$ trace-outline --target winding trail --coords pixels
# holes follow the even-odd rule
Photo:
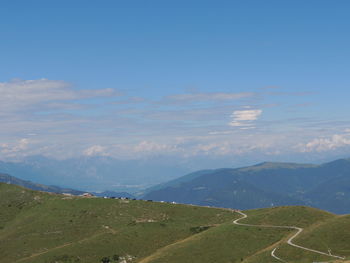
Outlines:
[[[233,221],[233,224],[244,226],[255,227],[279,228],[297,230],[297,232],[291,237],[287,240],[287,244],[294,247],[308,251],[319,254],[339,259],[344,260],[345,260],[345,257],[338,256],[336,255],[332,255],[329,251],[329,253],[324,252],[308,248],[293,243],[293,240],[302,233],[303,229],[303,228],[298,227],[294,226],[284,226],[264,225],[258,225],[239,223],[238,221],[242,220],[248,217],[246,214],[238,210],[233,210],[236,212],[242,215],[242,217],[237,219]],[[282,262],[286,262],[286,261],[276,256],[275,253],[278,247],[272,250],[271,255],[274,258]]]
[[[278,247],[277,247],[273,249],[271,253],[271,256],[279,261],[283,262],[287,262],[286,261],[280,258],[275,255],[275,251],[276,251]]]

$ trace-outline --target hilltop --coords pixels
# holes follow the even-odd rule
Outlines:
[[[248,262],[275,262],[270,254],[274,247],[279,246],[278,255],[291,262],[305,263],[311,260],[330,261],[331,257],[300,251],[285,244],[285,239],[296,231],[288,229],[276,229],[261,227],[248,227],[232,224],[233,220],[241,218],[241,214],[228,209],[222,209],[136,200],[124,200],[67,196],[34,191],[8,184],[0,184],[0,208],[2,212],[0,218],[0,262],[47,263],[62,263],[73,262],[96,263],[108,258],[113,262],[133,262],[137,263],[176,262],[201,263]],[[241,222],[250,224],[293,225],[305,228],[304,233],[295,241],[324,251],[329,246],[334,253],[344,256],[350,256],[350,234],[348,216],[339,216],[313,208],[298,206],[296,207],[284,207],[250,210],[245,212],[249,217]],[[337,227],[343,228],[336,231]],[[305,255],[301,259],[300,254]]]

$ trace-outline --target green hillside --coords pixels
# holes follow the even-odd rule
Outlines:
[[[250,263],[273,262],[281,262],[271,257],[271,251],[276,247],[281,247],[277,252],[280,257],[288,262],[302,263],[311,262],[314,260],[327,261],[332,260],[332,258],[297,249],[285,244],[287,238],[295,233],[295,230],[258,227],[239,226],[228,223],[202,233],[193,238],[181,243],[170,246],[142,261],[142,263],[146,263],[150,262],[154,263],[169,262],[173,263],[180,262],[203,262],[207,263],[214,262],[239,262]],[[246,224],[296,226],[305,228],[305,234],[309,233],[308,227],[312,233],[316,225],[325,224],[341,217],[332,214],[324,211],[312,208],[299,206],[295,207],[281,207],[251,210],[244,212],[249,216],[241,222]],[[324,240],[319,237],[314,238],[307,235],[306,239],[313,240],[310,244],[299,242],[307,247],[314,248],[327,252],[327,250],[313,245],[320,241],[324,243],[331,243],[333,239],[329,238]],[[350,250],[350,244],[345,242],[340,241],[336,246],[340,248],[345,246]],[[333,251],[341,255],[350,255],[350,251]],[[325,231],[336,239],[335,233]],[[350,235],[349,223],[346,233]]]
[[[251,210],[246,212],[249,217],[243,223],[251,224],[291,226],[295,226],[305,228],[299,237],[294,240],[296,244],[323,252],[328,252],[328,248],[332,247],[337,249],[332,250],[333,255],[350,256],[349,246],[350,225],[348,221],[347,226],[338,224],[339,220],[344,217],[339,216],[320,210],[312,208],[299,206],[301,207],[280,207],[264,209]],[[276,255],[287,262],[292,263],[329,262],[339,262],[330,257],[299,249],[286,244],[287,238],[275,246],[279,248],[276,251]],[[280,262],[271,257],[271,249],[259,252],[243,262],[247,263],[268,262]],[[340,227],[343,231],[342,235],[338,229],[338,231],[328,228],[329,225]],[[323,236],[317,232],[322,228]],[[295,231],[290,232],[295,234]],[[333,241],[338,240],[337,243]],[[344,247],[349,250],[343,249]],[[346,262],[342,260],[341,262]]]
[[[12,262],[35,263],[88,263],[109,262],[162,263],[166,262],[211,263],[243,262],[247,263],[276,262],[271,256],[271,251],[278,246],[277,255],[290,262],[332,261],[332,258],[301,250],[287,245],[286,240],[296,232],[290,229],[245,226],[233,224],[233,220],[243,217],[232,210],[143,201],[74,197],[38,192],[12,185],[0,184],[0,263]],[[241,223],[264,225],[293,225],[305,228],[304,232],[296,239],[297,244],[326,252],[329,247],[335,255],[350,256],[350,229],[349,216],[338,216],[316,209],[305,207],[279,207],[246,211],[248,218],[241,220]]]
[[[265,225],[273,225],[290,226],[295,225],[299,227],[305,228],[316,223],[326,221],[333,218],[338,217],[333,214],[318,209],[302,206],[286,206],[282,207],[278,207],[259,209],[250,210],[246,211],[248,218],[244,220],[244,223],[250,224]]]
[[[313,228],[305,232],[305,234],[298,239],[299,243],[306,246],[311,246],[315,248],[320,250],[330,248],[334,254],[350,254],[350,247],[347,245],[350,244],[350,231],[348,231],[350,226],[350,215],[344,216],[336,217],[331,220],[329,220],[322,224],[317,225]],[[320,243],[314,243],[315,238],[317,240],[324,240]]]
[[[199,234],[194,237],[183,242],[177,243],[162,250],[139,262],[142,263],[160,263],[167,262],[171,263],[184,262],[189,263],[194,262],[209,263],[216,262],[220,263],[229,262],[240,262],[245,259],[267,247],[269,247],[280,240],[290,232],[287,230],[283,230],[255,228],[247,228],[234,225],[231,223],[227,223]]]
[[[100,262],[101,257],[115,255],[124,256],[129,255],[137,259],[141,258],[152,253],[157,249],[188,237],[206,228],[229,221],[238,216],[230,211],[189,206],[157,203],[152,202],[91,198],[70,197],[33,191],[7,184],[0,184],[0,209],[1,213],[0,224],[0,262],[31,262],[35,263],[50,262],[71,262]]]

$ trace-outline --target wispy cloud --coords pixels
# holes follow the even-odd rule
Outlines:
[[[89,147],[83,151],[83,154],[87,156],[100,156],[109,155],[106,152],[106,147],[104,147],[100,145],[94,145],[90,147]]]
[[[253,121],[257,120],[260,115],[262,114],[262,110],[260,109],[251,109],[247,110],[240,110],[234,111],[231,115],[232,120],[229,124],[230,126],[235,127],[240,127],[245,128],[254,126],[253,125]]]
[[[251,92],[242,92],[240,93],[196,93],[182,94],[178,94],[167,96],[165,97],[163,101],[166,102],[171,103],[181,103],[179,102],[186,103],[193,102],[222,101],[229,101],[252,97],[256,95],[255,93]]]
[[[283,96],[292,96],[301,97],[313,95],[316,94],[313,92],[293,92],[279,91],[279,90],[277,87],[275,92],[274,88],[271,89],[273,90],[268,90],[262,94],[268,95]]]
[[[140,158],[155,155],[171,155],[189,158],[196,156],[234,156],[259,153],[272,154],[282,152],[317,153],[346,148],[350,142],[349,122],[344,120],[328,120],[320,117],[316,119],[306,115],[294,119],[279,113],[277,118],[270,119],[270,115],[275,112],[272,108],[283,107],[283,104],[275,104],[276,97],[259,96],[259,92],[238,92],[226,93],[222,92],[171,94],[158,100],[151,96],[144,98],[134,94],[120,94],[116,89],[79,89],[63,81],[42,79],[38,80],[20,80],[0,83],[0,158],[18,158],[22,156],[41,154],[52,157],[65,158],[83,155],[89,156],[106,155],[124,159]],[[293,100],[293,105],[300,101],[297,95]],[[260,120],[263,113],[264,119]],[[294,147],[298,144],[299,148]]]
[[[120,96],[120,95],[115,89],[82,89],[78,90],[73,88],[70,84],[63,81],[50,80],[46,79],[40,79],[38,80],[16,80],[9,82],[4,82],[0,83],[0,110],[2,113],[9,112],[17,112],[31,110],[37,110],[54,109],[58,108],[63,109],[75,109],[79,108],[77,103],[74,101],[102,97]]]
[[[350,146],[350,134],[336,134],[330,137],[316,138],[304,144],[300,144],[296,147],[302,152],[323,152],[333,150],[337,150],[337,149]]]
[[[27,138],[23,138],[13,143],[6,143],[0,144],[0,153],[4,155],[9,157],[13,157],[17,155],[17,154],[26,150],[27,150],[29,144],[29,140]]]

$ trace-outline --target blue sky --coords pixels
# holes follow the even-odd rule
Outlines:
[[[20,1],[2,1],[0,13],[0,117],[2,124],[0,132],[0,158],[5,159],[41,154],[58,158],[85,155],[106,155],[125,159],[167,155],[188,159],[199,157],[250,160],[317,160],[350,155],[349,79],[350,67],[349,1],[312,1],[181,1]]]

